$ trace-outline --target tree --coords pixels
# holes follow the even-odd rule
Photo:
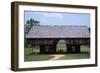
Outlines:
[[[34,26],[38,26],[40,22],[31,18],[29,19],[31,20],[27,20],[24,28],[25,34],[25,35],[29,33],[30,29]]]
[[[25,47],[28,47],[26,36],[29,32],[33,26],[39,26],[40,22],[41,21],[34,20],[33,18],[29,18],[31,19],[27,20],[24,26],[24,37],[25,43]]]
[[[90,34],[90,27],[88,29]]]

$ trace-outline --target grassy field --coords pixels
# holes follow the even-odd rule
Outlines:
[[[48,60],[54,57],[52,56],[50,55],[52,54],[37,54],[40,52],[39,49],[35,48],[31,49],[33,48],[25,48],[24,53],[24,61],[41,61]],[[64,54],[64,57],[62,57],[58,60],[63,60],[76,59],[81,59],[90,58],[90,48],[89,47],[85,45],[81,45],[81,53],[77,54]],[[60,49],[64,51],[66,51],[66,48],[64,44],[61,44],[57,45],[57,51]],[[33,51],[34,51],[34,52],[33,53]]]
[[[48,53],[48,55],[35,53],[32,53],[32,48],[25,48],[24,53],[24,61],[40,61],[47,60],[53,57],[54,56],[50,56]],[[35,51],[37,52],[38,51],[40,51],[38,50],[36,51],[36,50],[33,51]]]
[[[58,60],[65,60],[78,59],[85,59],[90,58],[90,54],[88,53],[82,52],[84,53],[74,54],[63,54],[66,55]]]

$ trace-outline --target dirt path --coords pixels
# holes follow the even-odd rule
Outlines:
[[[58,55],[50,55],[55,57],[52,58],[48,60],[55,60],[59,59],[65,55],[61,55],[57,54]]]

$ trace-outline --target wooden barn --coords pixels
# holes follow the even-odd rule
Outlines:
[[[28,44],[29,45],[32,47],[34,46],[38,46],[40,49],[40,53],[57,53],[56,48],[57,48],[57,44],[60,40],[64,40],[66,42],[66,46],[67,48],[66,53],[79,53],[80,51],[80,45],[90,45],[90,35],[89,30],[87,26],[72,26],[62,25],[56,26],[58,25],[53,26],[47,25],[42,25],[40,26],[33,26],[33,27],[30,31],[26,36]]]

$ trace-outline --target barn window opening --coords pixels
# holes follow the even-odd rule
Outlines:
[[[81,52],[90,53],[90,46],[88,45],[82,45],[81,44],[80,49]]]
[[[56,51],[60,53],[62,53],[66,52],[66,48],[67,50],[66,45],[66,41],[64,40],[59,40],[57,44],[57,48]]]

